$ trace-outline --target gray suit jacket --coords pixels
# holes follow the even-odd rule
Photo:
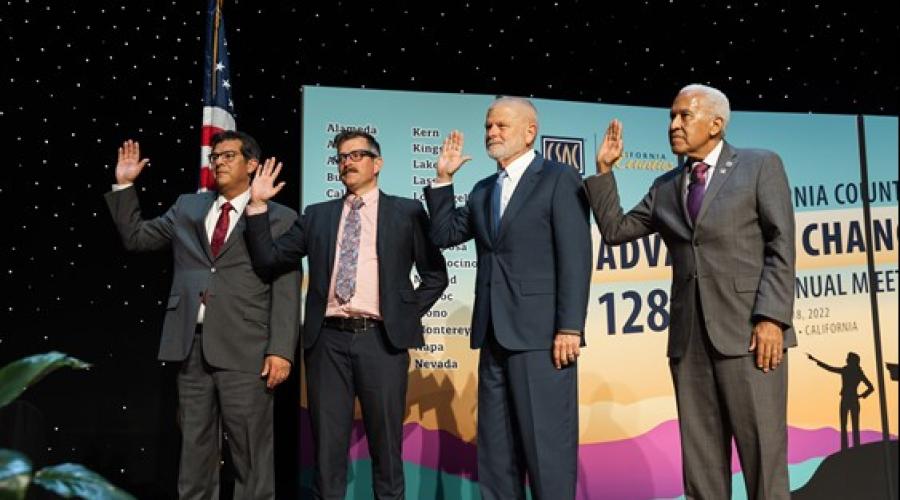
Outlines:
[[[794,297],[795,262],[795,223],[788,182],[781,159],[769,150],[737,149],[725,143],[706,193],[695,225],[690,222],[683,199],[683,189],[686,172],[684,165],[657,178],[644,198],[627,215],[621,208],[614,174],[593,176],[585,181],[594,214],[604,241],[610,244],[620,244],[656,232],[660,233],[672,257],[673,275],[670,299],[669,357],[680,357],[684,351],[694,316],[701,313],[712,343],[721,354],[729,356],[747,355],[753,325],[759,318],[769,318],[784,325],[784,346],[796,346],[795,332],[791,326]]]
[[[132,188],[106,193],[105,198],[126,249],[130,251],[148,251],[171,247],[174,260],[174,274],[166,311],[158,356],[160,360],[179,361],[185,360],[190,351],[202,294],[208,291],[202,339],[206,362],[217,368],[258,374],[261,369],[264,356],[271,354],[293,361],[299,334],[300,306],[300,266],[268,283],[263,281],[254,273],[242,234],[245,223],[243,214],[217,256],[213,258],[205,225],[205,218],[216,197],[214,193],[183,194],[163,216],[148,220],[142,219],[136,191]],[[271,231],[275,236],[285,232],[297,217],[296,212],[284,206],[270,203]]]

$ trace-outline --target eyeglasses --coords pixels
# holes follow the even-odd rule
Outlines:
[[[231,162],[237,155],[242,153],[239,151],[231,150],[228,150],[217,153],[213,153],[209,154],[207,158],[210,164],[214,164],[220,157],[226,162]]]
[[[338,153],[332,157],[336,163],[341,164],[345,160],[349,159],[355,162],[362,160],[365,157],[377,158],[378,154],[375,153],[368,150],[359,150],[355,150],[345,153]]]

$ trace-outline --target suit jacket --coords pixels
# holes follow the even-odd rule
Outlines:
[[[473,349],[481,346],[491,324],[498,342],[508,350],[546,350],[552,348],[555,333],[559,330],[584,331],[592,266],[588,208],[580,176],[572,167],[544,159],[538,154],[523,174],[504,212],[495,238],[492,232],[494,222],[491,201],[498,174],[491,175],[475,184],[464,207],[455,207],[453,186],[425,189],[426,200],[432,219],[431,237],[439,247],[451,247],[474,238],[477,252],[477,271],[470,343]]]
[[[609,244],[619,244],[656,232],[660,233],[672,257],[673,269],[668,353],[669,357],[680,357],[684,351],[694,317],[701,313],[713,345],[722,354],[729,356],[747,355],[753,325],[759,318],[768,318],[784,324],[784,346],[796,346],[796,338],[791,324],[794,296],[795,242],[795,223],[788,182],[781,159],[774,153],[764,150],[735,148],[725,143],[706,192],[695,225],[690,222],[683,198],[683,186],[688,172],[684,165],[657,178],[644,198],[626,215],[621,208],[614,174],[593,176],[585,181],[602,238]]]
[[[190,354],[202,293],[207,292],[206,308],[202,338],[202,347],[206,361],[216,368],[253,373],[261,371],[264,356],[271,354],[293,361],[299,334],[299,305],[300,269],[297,262],[290,272],[269,283],[262,280],[254,273],[242,234],[245,222],[242,214],[217,256],[213,258],[205,225],[205,219],[217,195],[213,193],[183,194],[164,215],[150,220],[142,220],[135,188],[128,188],[106,193],[105,198],[126,249],[133,251],[147,251],[171,247],[174,260],[174,275],[167,305],[159,351],[159,360],[182,361]],[[271,233],[280,235],[296,220],[296,213],[287,207],[275,205],[272,211]]]
[[[421,318],[440,297],[448,282],[445,261],[439,249],[427,238],[429,222],[421,203],[379,192],[376,247],[378,259],[380,308],[388,339],[395,348],[405,349],[424,345]],[[273,242],[270,231],[265,231],[267,215],[249,216],[245,235],[256,271],[262,276],[271,277],[297,264],[306,255],[309,260],[309,281],[306,301],[303,346],[309,349],[317,340],[326,312],[329,288],[334,265],[338,231],[344,200],[337,199],[308,206],[303,215],[286,233]],[[413,288],[410,278],[413,263],[421,280],[418,288]]]

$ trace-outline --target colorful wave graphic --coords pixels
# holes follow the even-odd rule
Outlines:
[[[595,498],[613,499],[618,498],[639,499],[679,498],[682,494],[680,443],[677,421],[670,420],[633,439],[583,444],[579,448],[579,469],[578,500],[587,500]],[[469,493],[477,491],[476,447],[447,432],[426,429],[415,423],[405,424],[403,451],[408,489],[424,493],[420,498],[469,498]],[[788,456],[792,490],[804,486],[824,458],[840,449],[839,432],[833,428],[807,429],[788,427],[789,451]],[[349,453],[351,461],[351,482],[347,491],[370,491],[371,478],[368,445],[361,422],[355,422]],[[308,482],[313,461],[310,429],[307,412],[304,408],[301,412],[301,477]],[[744,487],[736,452],[733,452],[734,498],[742,498]],[[882,433],[874,431],[863,431],[860,436],[863,443],[879,441]]]

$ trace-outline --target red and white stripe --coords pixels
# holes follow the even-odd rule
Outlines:
[[[215,173],[208,161],[208,155],[212,152],[211,141],[212,137],[218,133],[227,130],[235,130],[236,126],[234,117],[226,110],[222,108],[214,106],[207,106],[203,108],[203,117],[201,133],[201,163],[199,191],[203,192],[216,189],[215,179]]]

